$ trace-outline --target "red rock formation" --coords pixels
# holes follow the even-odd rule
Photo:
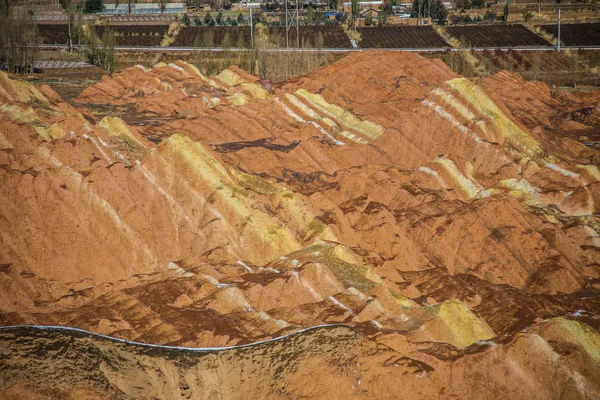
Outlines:
[[[570,350],[576,341],[577,357],[560,375],[580,374],[574,396],[593,398],[598,392],[598,317],[600,172],[592,139],[598,123],[598,94],[565,94],[505,72],[476,83],[455,75],[443,63],[407,53],[368,51],[353,54],[333,65],[274,86],[235,68],[207,78],[187,63],[128,68],[89,87],[69,105],[48,87],[35,87],[0,73],[0,320],[3,325],[37,324],[70,326],[139,342],[197,347],[238,345],[276,337],[307,327],[341,322],[357,328],[362,339],[355,356],[368,383],[362,390],[344,371],[336,398],[381,398],[380,385],[406,385],[421,397],[477,397],[478,392],[496,393],[479,374],[483,369],[498,384],[497,396],[523,398],[543,388],[539,398],[558,396],[571,383],[550,384],[547,375]],[[296,371],[288,378],[295,396],[324,397],[324,390],[338,379],[326,375],[310,385],[311,374]],[[302,360],[302,371],[337,371],[326,356]],[[421,389],[413,378],[431,369],[439,372]],[[409,379],[384,367],[390,363],[411,371]],[[526,374],[516,378],[515,363],[527,363]],[[466,384],[454,384],[450,372],[460,375]],[[18,391],[22,380],[0,389]],[[500,346],[484,347],[489,339]]]

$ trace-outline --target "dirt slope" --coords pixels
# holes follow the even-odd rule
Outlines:
[[[600,174],[594,140],[598,131],[600,93],[573,94],[551,91],[544,85],[504,72],[476,83],[455,75],[442,62],[400,52],[366,51],[280,85],[272,85],[234,67],[208,78],[186,63],[129,68],[99,81],[68,104],[47,86],[36,87],[0,73],[0,325],[65,325],[133,341],[173,346],[206,347],[234,346],[275,338],[309,327],[341,323],[354,327],[333,329],[349,339],[350,357],[367,366],[371,386],[362,390],[339,362],[341,347],[318,348],[319,356],[290,356],[290,362],[307,364],[291,373],[289,387],[279,394],[265,391],[272,383],[251,383],[260,373],[251,367],[215,389],[213,398],[229,398],[241,375],[249,397],[323,397],[333,381],[340,379],[338,398],[386,398],[385,385],[400,385],[405,374],[385,366],[395,356],[414,373],[422,361],[438,371],[428,384],[408,383],[423,398],[479,397],[546,398],[568,393],[575,398],[594,398],[598,392],[598,329],[600,307],[599,230]],[[17,340],[13,328],[2,331],[0,350],[7,363],[0,389],[14,397],[20,392],[52,396],[53,379],[40,378],[38,365],[48,361],[48,353],[32,354],[29,345],[54,346],[72,336],[84,348],[100,348],[103,355],[113,345],[132,363],[142,355],[130,345],[67,332],[14,329],[28,339]],[[182,366],[166,366],[161,354],[154,354],[138,374],[126,363],[81,389],[101,396],[172,398]],[[137,394],[133,386],[146,387],[153,364],[165,369],[164,393],[154,386]],[[60,372],[61,386],[55,396],[78,395],[76,374]],[[193,398],[212,398],[200,374],[195,378]],[[516,363],[527,371],[518,382],[507,371]],[[88,370],[59,353],[69,371]],[[278,379],[279,363],[260,379]],[[378,359],[381,345],[398,353]],[[417,364],[404,359],[410,352],[424,356]],[[495,386],[480,374],[485,367]],[[458,384],[449,377],[461,370]],[[549,377],[559,367],[560,378]]]

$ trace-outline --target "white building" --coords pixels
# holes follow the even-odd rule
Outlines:
[[[157,14],[162,14],[159,3],[136,3],[134,4],[119,4],[117,8],[115,4],[105,4],[105,10],[100,14],[105,15],[121,15],[128,14],[130,9],[132,14],[142,15]],[[185,3],[167,3],[165,6],[164,14],[181,14],[185,12]]]

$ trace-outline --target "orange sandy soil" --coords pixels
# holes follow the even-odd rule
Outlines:
[[[255,343],[318,325],[343,324],[237,350],[215,351],[201,357],[184,351],[142,350],[137,346],[61,331],[38,332],[29,328],[0,328],[0,392],[7,398],[375,398],[572,399],[600,397],[600,223],[600,172],[596,138],[600,133],[600,91],[574,95],[504,72],[474,83],[455,74],[442,62],[407,53],[365,50],[310,74],[273,85],[233,67],[214,77],[205,77],[187,63],[160,64],[151,69],[135,66],[103,78],[67,103],[47,85],[34,86],[0,73],[0,325],[65,325],[133,341],[173,346],[216,347]]]

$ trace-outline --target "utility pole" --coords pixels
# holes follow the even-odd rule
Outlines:
[[[286,36],[285,41],[285,45],[287,49],[289,46],[289,30],[288,11],[288,0],[284,0],[285,20]]]
[[[253,26],[252,11],[252,7],[253,6],[249,5],[250,17],[250,25],[251,43],[251,47],[254,48],[253,31]]]
[[[295,0],[295,7],[293,10],[289,8],[289,4],[288,4],[290,0],[285,0],[285,7],[286,29],[286,48],[290,46],[289,37],[289,33],[292,28],[296,27],[297,45],[298,49],[300,46],[300,41],[299,18],[299,1]]]
[[[558,9],[558,47],[558,51],[560,51],[561,45],[561,11],[562,10]]]

